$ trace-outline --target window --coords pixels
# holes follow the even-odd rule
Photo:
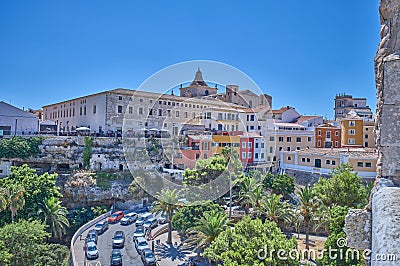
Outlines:
[[[176,112],[175,116],[178,117],[179,117],[180,114],[179,111],[176,111]]]
[[[122,106],[117,106],[117,113],[122,113]]]
[[[254,115],[250,115],[250,121],[254,121],[255,116]]]
[[[332,160],[331,163],[332,165],[336,165],[336,161]]]
[[[291,137],[287,137],[287,142],[291,142]]]
[[[368,147],[369,145],[368,141],[367,143],[366,141],[364,144],[364,147]]]
[[[353,138],[349,138],[348,140],[348,144],[355,144],[355,139]]]
[[[261,153],[261,159],[264,159],[264,153]]]
[[[252,142],[248,142],[248,148],[252,148]]]
[[[184,115],[185,118],[188,118],[188,112],[185,112]]]
[[[259,143],[255,143],[255,148],[259,148]]]
[[[133,107],[130,106],[128,110],[130,111],[128,111],[130,115],[131,114],[133,113]]]
[[[357,162],[357,167],[363,167],[364,166],[363,162]]]
[[[365,134],[364,138],[367,139],[368,139],[368,134]]]
[[[86,115],[86,106],[84,106],[84,115]]]
[[[258,153],[255,153],[255,159],[258,159],[259,155]]]
[[[246,142],[242,142],[242,148],[246,148]]]
[[[297,145],[296,150],[300,150],[300,147],[298,146]]]
[[[296,142],[301,142],[301,137],[297,137],[296,140]]]
[[[122,96],[118,96],[118,100],[122,100]]]
[[[283,147],[279,147],[279,151],[282,151]]]
[[[312,140],[311,136],[310,138],[309,136],[307,139],[308,142],[311,142]]]
[[[292,149],[289,147],[287,147],[287,151],[290,151]]]
[[[167,116],[170,117],[171,117],[171,110],[167,110]]]
[[[273,147],[269,147],[269,153],[273,153]]]
[[[288,156],[287,159],[289,161],[291,161],[291,156]]]
[[[370,168],[371,168],[372,165],[371,162],[366,162],[365,165],[365,167]]]
[[[318,130],[318,136],[321,136],[321,130]]]
[[[283,142],[283,137],[279,137],[278,140],[279,142]]]
[[[339,136],[339,131],[335,131],[335,136]]]
[[[182,153],[179,153],[178,156],[181,160],[182,158]]]
[[[162,109],[158,109],[158,116],[162,116]]]
[[[149,109],[149,115],[152,116],[153,114],[153,109]]]
[[[349,121],[349,126],[354,127],[355,125],[355,121]]]
[[[305,162],[305,158],[301,158],[301,161],[304,162]]]
[[[203,156],[204,159],[207,159],[208,157],[207,153],[206,155],[205,153]]]
[[[338,141],[335,141],[335,147],[338,147]]]
[[[347,132],[349,132],[349,135],[355,135],[355,130],[353,129],[351,129]]]
[[[264,143],[261,143],[261,148],[264,148]]]
[[[252,152],[248,152],[248,157],[249,159],[252,158]]]
[[[199,159],[200,158],[200,154],[198,153],[196,153],[196,159]]]
[[[326,131],[326,138],[331,138],[331,131]]]
[[[274,136],[270,136],[269,141],[274,141],[275,137],[274,139]]]
[[[93,114],[97,114],[96,113],[97,110],[95,109],[97,109],[95,104],[93,107]]]
[[[139,115],[142,115],[143,113],[143,108],[141,107],[139,107],[138,112]]]
[[[307,163],[310,163],[310,158],[308,158],[306,159]]]
[[[326,164],[329,165],[330,164],[330,160],[326,160]]]
[[[242,159],[245,159],[246,157],[246,152],[242,152]]]
[[[209,150],[209,142],[203,142],[203,150]]]
[[[317,147],[321,147],[321,140],[318,140],[317,143]]]

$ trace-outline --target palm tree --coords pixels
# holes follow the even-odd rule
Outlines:
[[[8,206],[7,202],[6,195],[6,189],[4,188],[0,188],[0,212],[6,209],[7,209],[7,204]]]
[[[41,220],[48,226],[47,228],[53,237],[60,239],[66,232],[66,228],[69,227],[69,222],[67,218],[68,211],[65,207],[61,206],[61,201],[54,197],[51,197],[38,204],[39,208],[35,215]]]
[[[198,225],[188,229],[187,233],[190,235],[188,239],[185,242],[190,245],[195,243],[197,252],[197,259],[199,262],[200,256],[200,251],[209,246],[214,239],[228,226],[229,220],[225,212],[220,211],[216,210],[212,210],[212,211],[204,213],[202,217],[198,219]]]
[[[176,189],[172,190],[167,189],[162,192],[158,192],[156,196],[159,199],[153,203],[153,207],[152,212],[157,214],[162,213],[162,214],[166,214],[166,220],[168,224],[168,233],[167,244],[172,244],[172,223],[171,225],[172,216],[176,208],[180,207],[178,200],[180,194]]]
[[[249,210],[251,206],[257,205],[258,206],[263,196],[263,189],[261,185],[261,183],[256,182],[253,178],[249,177],[245,177],[242,182],[240,186],[239,195],[239,200],[241,204],[245,207],[246,214],[249,214]]]
[[[319,206],[320,206],[320,201],[316,196],[312,188],[311,188],[307,186],[300,190],[298,194],[299,210],[304,219],[306,234],[306,248],[308,251],[309,247],[309,237],[310,223],[314,215],[317,211]]]
[[[286,201],[281,201],[282,195],[272,194],[268,196],[264,198],[266,199],[262,201],[260,205],[257,209],[261,214],[265,215],[266,219],[271,220],[269,221],[275,222],[280,228],[280,223],[283,222],[290,223],[294,215],[293,209],[291,208],[290,204]]]
[[[25,191],[22,187],[15,185],[11,185],[4,189],[4,196],[3,194],[4,199],[2,201],[6,203],[7,208],[10,210],[11,214],[11,221],[14,222],[14,218],[17,214],[18,211],[24,208],[25,204],[25,199],[24,197]]]

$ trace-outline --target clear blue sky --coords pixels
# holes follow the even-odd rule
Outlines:
[[[303,114],[318,114],[333,117],[333,99],[336,93],[345,92],[357,97],[367,97],[369,106],[376,108],[373,60],[379,40],[379,27],[378,0],[369,1],[361,0],[214,1],[98,1],[42,1],[0,1],[0,99],[20,107],[38,108],[44,105],[71,98],[119,87],[135,88],[156,71],[173,64],[188,60],[214,60],[229,64],[245,72],[267,93],[273,96],[273,108],[289,105],[293,106]]]

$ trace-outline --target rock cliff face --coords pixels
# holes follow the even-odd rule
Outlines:
[[[377,176],[369,206],[364,210],[351,210],[346,217],[346,231],[348,243],[351,247],[362,249],[368,248],[372,249],[370,265],[383,265],[382,262],[374,260],[378,254],[393,254],[397,255],[397,261],[385,261],[384,265],[399,265],[400,255],[400,166],[399,162],[400,154],[400,41],[400,0],[381,0],[379,9],[381,22],[381,39],[375,59],[375,67],[377,94],[377,105],[376,136],[378,151]]]

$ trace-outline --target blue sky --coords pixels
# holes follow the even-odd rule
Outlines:
[[[379,40],[379,26],[378,1],[353,0],[221,1],[86,1],[0,1],[0,99],[20,107],[38,108],[47,104],[118,87],[135,89],[151,75],[167,66],[189,60],[214,60],[234,66],[252,78],[264,92],[273,95],[273,108],[290,105],[303,114],[317,114],[333,118],[333,99],[336,93],[345,92],[357,97],[366,97],[370,106],[374,109],[376,105],[373,61]],[[207,78],[207,70],[203,70],[204,77]]]

